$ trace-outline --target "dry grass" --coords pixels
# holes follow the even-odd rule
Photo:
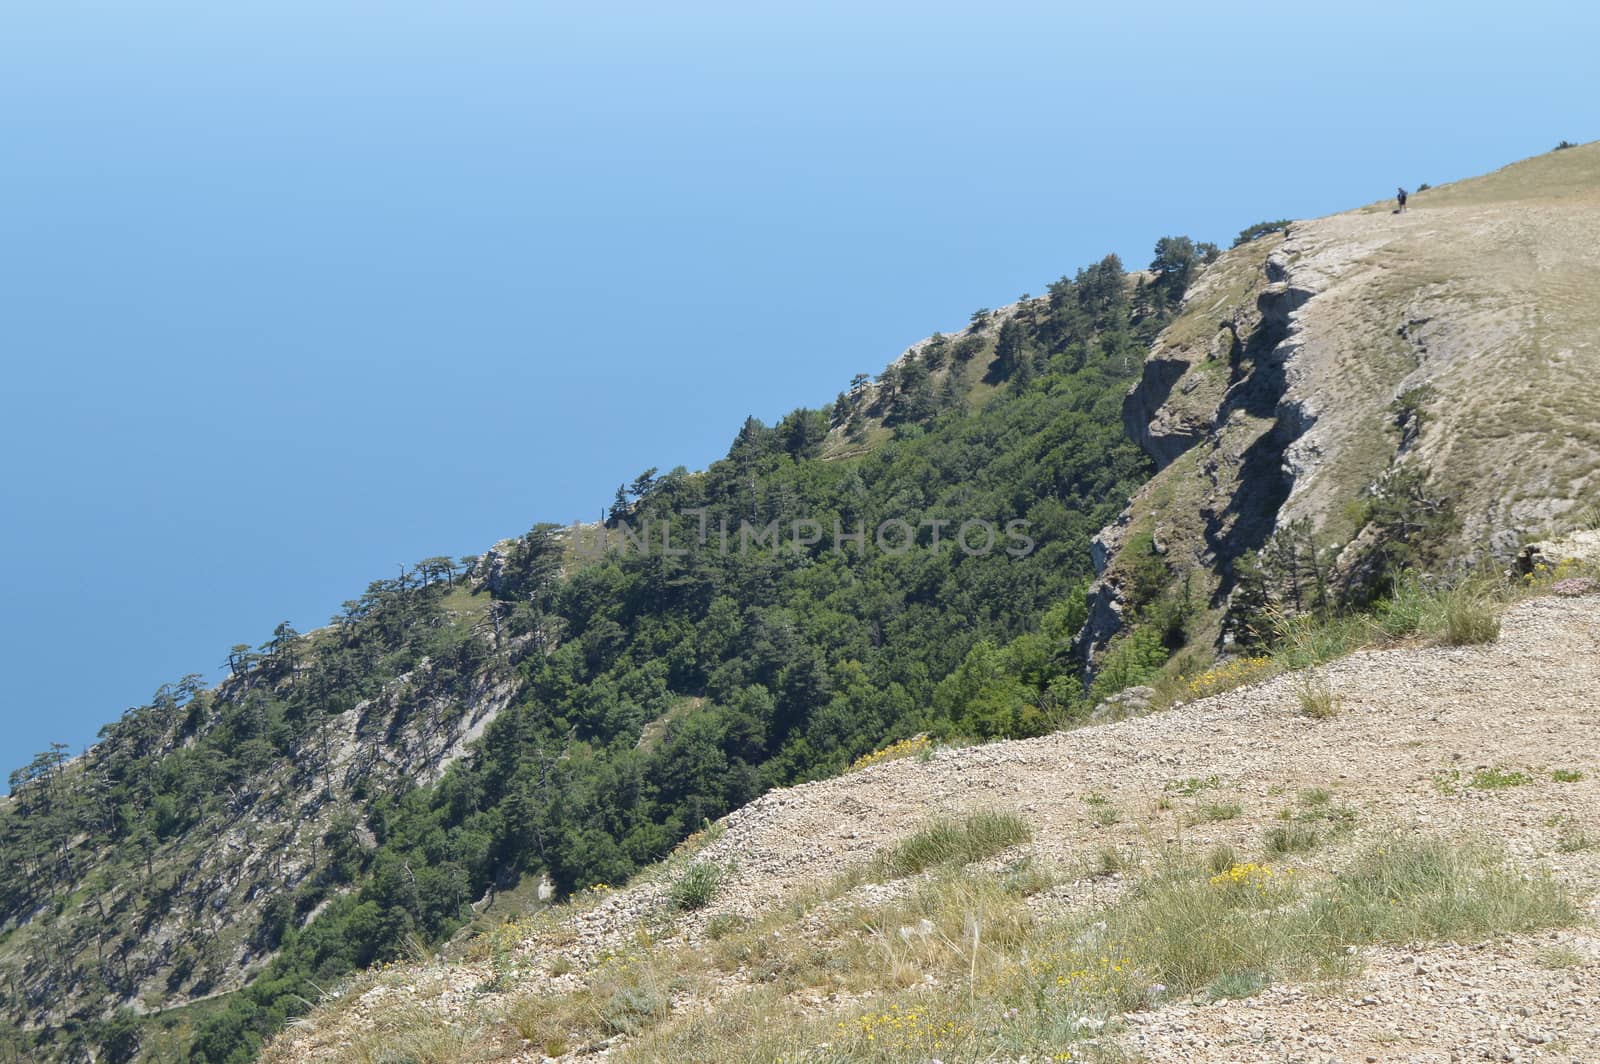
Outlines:
[[[1171,854],[1121,899],[1090,913],[1042,920],[1007,876],[969,870],[942,873],[901,899],[859,909],[807,947],[803,967],[788,960],[780,977],[757,969],[755,983],[707,1010],[689,1010],[655,1026],[625,1049],[621,1059],[738,1062],[805,1060],[1051,1059],[1069,1049],[1073,1059],[1120,1059],[1115,1039],[1121,1013],[1200,993],[1215,998],[1250,996],[1273,981],[1342,979],[1359,964],[1348,944],[1464,939],[1571,923],[1578,911],[1562,888],[1542,870],[1509,867],[1495,850],[1477,842],[1394,837],[1361,852],[1331,881],[1307,882],[1291,868],[1235,862],[1231,853],[1213,853],[1208,868]],[[842,989],[873,991],[866,1005],[820,1015],[800,1006],[792,991],[802,985],[814,996]]]
[[[1500,629],[1498,605],[1486,596],[1475,595],[1468,590],[1458,592],[1447,597],[1444,605],[1443,634],[1442,641],[1447,645],[1457,646],[1489,643],[1498,637]]]
[[[1238,818],[1243,812],[1243,807],[1238,801],[1220,800],[1200,803],[1188,819],[1189,823],[1193,824],[1228,821]]]
[[[1262,843],[1267,854],[1277,857],[1313,849],[1321,844],[1322,837],[1315,827],[1302,823],[1292,822],[1273,826],[1267,830]]]
[[[1373,616],[1378,635],[1392,638],[1418,636],[1446,645],[1471,645],[1491,642],[1499,635],[1499,617],[1504,607],[1525,589],[1506,582],[1497,575],[1480,574],[1447,585],[1427,584],[1411,575],[1399,580]]]
[[[1558,945],[1541,949],[1536,956],[1536,961],[1540,966],[1548,969],[1559,970],[1581,967],[1587,963],[1586,957],[1579,951],[1569,946]]]
[[[443,1023],[433,1011],[414,1007],[381,1011],[376,1027],[358,1032],[339,1052],[339,1064],[469,1064],[500,1058],[501,1040],[491,1025],[478,1023],[461,1024]]]
[[[989,810],[970,813],[960,819],[938,818],[879,856],[871,867],[871,874],[877,879],[894,879],[915,874],[934,867],[957,867],[992,856],[1031,838],[1031,829],[1021,817],[1014,812]]]
[[[1198,994],[1217,999],[1252,995],[1273,982],[1341,979],[1360,962],[1347,945],[1469,939],[1572,923],[1579,913],[1563,887],[1542,869],[1508,865],[1496,849],[1474,841],[1395,836],[1362,850],[1331,877],[1308,876],[1287,865],[1242,861],[1231,847],[1217,846],[1201,861],[1176,848],[1147,856],[1112,854],[1126,884],[1090,911],[1064,910],[1048,902],[1058,874],[1026,858],[998,868],[982,861],[1027,837],[1027,824],[1002,810],[937,821],[843,876],[805,886],[756,919],[729,918],[697,945],[660,945],[645,939],[592,963],[576,990],[515,997],[484,1027],[454,1025],[416,1003],[368,1006],[374,1024],[340,1051],[349,1064],[426,1064],[479,1061],[528,1043],[550,1056],[587,1051],[622,1035],[610,1051],[622,1061],[686,1060],[748,1064],[778,1060],[872,1060],[924,1064],[927,1060],[1038,1059],[1119,1060],[1120,1015]],[[1318,834],[1349,820],[1329,789],[1302,790],[1281,827]],[[910,876],[886,894],[877,875],[907,870]],[[808,1003],[831,997],[856,1004],[819,1012]]]
[[[515,998],[506,1009],[504,1022],[518,1037],[540,1047],[546,1055],[554,1056],[618,1034],[637,1035],[668,1019],[673,990],[688,983],[695,972],[694,954],[661,952],[644,943],[625,952],[605,958],[591,973],[580,990],[564,994],[530,994]]]
[[[1398,836],[1365,850],[1335,878],[1332,888],[1314,901],[1309,915],[1336,937],[1351,942],[1453,941],[1573,924],[1580,912],[1565,888],[1544,869],[1509,865],[1501,851],[1484,842]]]
[[[1314,719],[1327,719],[1338,715],[1341,707],[1340,699],[1335,693],[1325,671],[1317,669],[1308,669],[1297,677],[1295,692],[1300,715]]]
[[[1560,152],[1545,153],[1507,166],[1485,175],[1448,184],[1429,190],[1425,195],[1429,207],[1482,206],[1499,202],[1538,199],[1559,199],[1573,196],[1592,197],[1600,184],[1600,142],[1593,142]],[[1384,203],[1385,209],[1393,204]]]
[[[1554,824],[1556,831],[1555,848],[1559,853],[1577,853],[1593,849],[1600,844],[1581,822],[1569,817],[1563,817]]]

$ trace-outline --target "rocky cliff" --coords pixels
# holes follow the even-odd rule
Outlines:
[[[1150,550],[1163,560],[1174,584],[1187,578],[1208,607],[1207,634],[1226,642],[1242,562],[1299,596],[1320,593],[1360,598],[1383,573],[1397,532],[1427,532],[1414,564],[1446,569],[1507,560],[1527,540],[1571,524],[1600,500],[1600,310],[1593,296],[1600,291],[1600,143],[1540,155],[1485,176],[1419,192],[1403,214],[1386,202],[1291,226],[1226,252],[1188,293],[1183,313],[1160,336],[1124,408],[1129,433],[1162,468],[1098,540],[1102,568],[1083,642],[1096,653],[1126,624],[1131,572]]]
[[[373,844],[373,806],[434,782],[510,701],[518,687],[511,669],[526,640],[501,638],[488,594],[443,581],[386,591],[353,608],[344,623],[304,635],[285,634],[260,654],[235,647],[235,673],[210,691],[190,682],[163,689],[150,705],[131,711],[82,756],[14,776],[16,813],[4,839],[7,859],[21,876],[9,886],[0,931],[0,1015],[19,1030],[74,1028],[73,1014],[110,1002],[135,1014],[173,1009],[226,994],[248,983],[272,959],[286,930],[309,923],[328,902],[355,887],[341,868]],[[152,785],[152,776],[177,778],[227,797],[187,807],[162,800],[138,817],[123,797]],[[300,716],[308,702],[334,709],[320,717]]]

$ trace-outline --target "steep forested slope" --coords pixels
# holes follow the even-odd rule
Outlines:
[[[1146,350],[1213,248],[1163,240],[1149,274],[1130,279],[1113,256],[997,313],[980,312],[961,334],[918,343],[872,383],[861,378],[827,410],[797,410],[772,427],[747,420],[725,458],[701,473],[648,471],[620,490],[605,528],[539,527],[475,560],[428,559],[397,580],[375,583],[327,628],[302,636],[282,626],[262,648],[234,647],[231,679],[209,692],[189,677],[123,717],[80,759],[53,749],[16,774],[0,817],[0,853],[23,873],[0,884],[0,1004],[17,1058],[251,1060],[262,1039],[341,973],[443,938],[471,917],[473,902],[530,876],[548,876],[558,892],[625,877],[699,826],[773,786],[832,773],[886,740],[919,731],[980,737],[1037,734],[1086,708],[1071,641],[1082,622],[1092,534],[1114,516],[1151,467],[1122,431],[1121,402]],[[1122,656],[1103,683],[1124,682],[1166,657],[1161,643]]]

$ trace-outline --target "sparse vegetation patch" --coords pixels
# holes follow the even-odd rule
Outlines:
[[[898,878],[915,874],[934,867],[959,867],[999,853],[1032,837],[1031,829],[1021,817],[1009,811],[978,811],[958,819],[942,818],[934,821],[885,852],[872,866],[877,878]]]

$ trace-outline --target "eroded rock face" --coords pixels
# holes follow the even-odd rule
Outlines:
[[[1146,530],[1162,543],[1175,581],[1187,574],[1205,584],[1208,635],[1223,638],[1239,559],[1293,534],[1319,551],[1336,550],[1335,577],[1355,588],[1372,576],[1360,553],[1373,545],[1355,504],[1387,475],[1402,471],[1424,477],[1430,497],[1447,505],[1453,519],[1436,551],[1439,566],[1510,561],[1527,539],[1573,524],[1581,509],[1600,499],[1600,303],[1600,143],[1526,161],[1496,173],[1425,192],[1401,215],[1379,205],[1291,226],[1288,235],[1266,237],[1226,253],[1204,273],[1186,298],[1184,312],[1162,333],[1123,409],[1128,431],[1160,468],[1101,539],[1104,557],[1080,648],[1091,657],[1103,649],[1127,616],[1124,545]]]
[[[327,716],[292,758],[275,759],[244,775],[230,789],[230,801],[189,830],[156,843],[149,859],[155,875],[105,878],[99,861],[113,856],[108,850],[85,864],[73,892],[96,901],[70,907],[36,931],[57,950],[54,954],[11,938],[7,946],[21,947],[22,964],[2,956],[9,994],[0,999],[7,1022],[25,1026],[58,1026],[80,1006],[88,986],[57,959],[93,952],[105,912],[126,912],[129,932],[106,943],[105,956],[114,962],[121,1007],[143,1013],[151,1001],[172,1008],[240,988],[272,961],[278,943],[263,931],[272,899],[291,896],[324,870],[317,853],[326,849],[325,835],[340,813],[362,810],[362,797],[434,783],[521,690],[512,665],[522,645],[494,640],[485,632],[481,667],[466,674],[426,657],[347,710]],[[222,707],[290,680],[253,673],[229,679],[216,689],[202,731],[215,726]],[[368,823],[356,818],[349,827],[353,842],[366,851],[378,844]],[[344,888],[336,888],[313,911],[294,913],[294,926],[305,926]],[[86,767],[94,772],[102,751],[95,747],[84,755]],[[186,740],[168,735],[159,741],[175,748]]]
[[[1200,442],[1212,428],[1211,423],[1188,414],[1167,410],[1166,401],[1173,387],[1191,367],[1189,362],[1177,358],[1151,358],[1146,361],[1140,381],[1128,394],[1123,403],[1124,429],[1156,463],[1158,469],[1164,469],[1191,447]]]
[[[1283,462],[1286,449],[1315,419],[1297,403],[1285,403],[1286,363],[1294,348],[1294,314],[1315,296],[1312,286],[1292,282],[1280,237],[1232,251],[1208,270],[1187,296],[1183,315],[1157,341],[1141,378],[1123,404],[1127,429],[1162,470],[1094,542],[1098,579],[1090,591],[1088,621],[1079,639],[1079,651],[1092,662],[1124,626],[1131,606],[1126,600],[1123,549],[1134,532],[1147,530],[1171,565],[1181,569],[1202,567],[1226,581],[1233,559],[1264,542],[1290,486]],[[1151,492],[1158,482],[1177,492]]]
[[[469,575],[472,586],[478,590],[485,590],[498,596],[507,592],[508,568],[511,562],[516,544],[516,540],[506,540],[497,543],[481,556],[478,563]]]

